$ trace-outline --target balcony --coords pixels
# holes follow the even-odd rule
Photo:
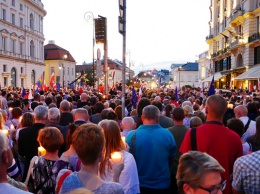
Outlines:
[[[239,10],[234,9],[236,10],[232,10],[231,20],[231,24],[232,23],[236,22],[236,19],[239,19],[237,18],[243,15],[243,12],[240,7]]]
[[[212,39],[213,37],[213,35],[208,35],[207,37],[206,35],[206,40]]]
[[[259,32],[255,33],[252,35],[248,37],[248,43],[253,42],[257,40],[259,40],[260,36]]]
[[[239,43],[239,39],[237,38],[235,41],[231,42],[231,48],[232,48],[236,47]]]

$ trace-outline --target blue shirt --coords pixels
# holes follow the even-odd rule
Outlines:
[[[151,125],[141,125],[136,131],[136,137],[134,145],[134,152],[133,154],[135,158],[137,166],[139,178],[140,186],[153,189],[162,189],[169,188],[170,184],[170,174],[169,163],[170,159],[175,157],[176,151],[176,144],[174,139],[171,133],[167,129],[163,128],[158,124]],[[126,141],[130,148],[130,152],[132,153],[132,138],[134,134],[134,131],[131,131],[126,138]]]

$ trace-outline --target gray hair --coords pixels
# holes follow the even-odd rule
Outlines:
[[[52,107],[54,108],[50,108],[48,111],[48,116],[49,120],[57,120],[60,116],[60,110],[58,108]]]
[[[181,156],[179,162],[176,179],[177,179],[177,184],[180,192],[178,193],[182,194],[184,193],[183,188],[183,184],[187,183],[193,188],[198,188],[201,181],[204,177],[205,173],[215,171],[213,172],[217,172],[221,173],[225,172],[224,168],[220,165],[218,161],[211,156],[206,153],[204,153],[197,151],[189,151]]]
[[[2,155],[3,152],[9,149],[9,144],[7,136],[1,131],[3,130],[0,130],[0,156],[3,156]],[[2,157],[0,158],[0,162],[2,159]]]
[[[149,120],[153,120],[155,121],[159,118],[160,114],[160,111],[156,106],[152,105],[147,105],[149,106],[145,106],[142,111],[142,116],[147,119]]]
[[[42,105],[37,106],[34,110],[34,115],[36,119],[41,120],[46,119],[46,118],[48,115],[48,108]]]
[[[121,122],[121,123],[122,126],[120,126],[124,129],[135,129],[135,122],[133,118],[131,117],[124,117]]]
[[[60,104],[60,110],[63,111],[69,111],[70,109],[70,104],[67,100],[63,100]]]

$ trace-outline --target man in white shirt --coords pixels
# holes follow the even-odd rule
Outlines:
[[[242,105],[237,106],[234,110],[235,116],[235,117],[241,120],[243,123],[245,127],[245,131],[241,138],[244,141],[246,141],[247,138],[253,135],[255,135],[256,131],[256,122],[252,120],[250,120],[248,116],[246,115],[248,115],[248,111],[246,107]]]

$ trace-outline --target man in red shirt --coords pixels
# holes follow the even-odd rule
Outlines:
[[[207,119],[205,123],[201,126],[197,127],[195,136],[196,138],[196,142],[197,150],[202,152],[206,152],[217,160],[225,170],[225,173],[223,173],[222,178],[227,181],[227,186],[223,193],[228,194],[232,193],[232,190],[230,176],[233,171],[233,167],[235,160],[239,157],[243,155],[241,140],[239,136],[234,132],[223,125],[223,117],[226,111],[227,106],[227,102],[222,96],[218,95],[212,95],[207,99],[205,111],[206,111]],[[179,151],[182,153],[185,153],[192,150],[191,145],[191,130],[188,130]]]

